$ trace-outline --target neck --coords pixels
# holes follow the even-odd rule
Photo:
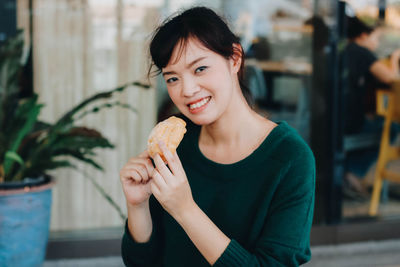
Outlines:
[[[247,141],[251,138],[251,134],[258,132],[257,130],[264,126],[264,128],[266,119],[262,117],[250,108],[242,94],[234,94],[231,104],[221,118],[211,124],[202,127],[201,132],[200,142],[206,145],[215,146],[232,147]]]
[[[368,49],[371,50],[368,45],[366,41],[362,38],[356,38],[355,40],[354,38],[354,43],[356,43],[358,45]]]

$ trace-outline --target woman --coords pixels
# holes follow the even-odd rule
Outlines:
[[[376,116],[376,89],[382,88],[386,88],[399,77],[399,68],[400,50],[397,50],[392,53],[386,64],[375,56],[374,51],[378,48],[381,31],[379,28],[374,28],[367,25],[356,17],[349,17],[347,20],[347,36],[349,41],[344,54],[346,79],[344,95],[345,103],[345,125],[344,129],[346,134],[374,133],[381,134],[383,125],[383,119]],[[355,151],[348,154],[346,161],[346,185],[345,192],[366,198],[368,194],[364,184],[360,183],[360,179],[364,177],[372,164],[377,157],[378,153],[377,149],[373,148],[362,151]],[[393,129],[394,134],[399,130]],[[350,189],[356,192],[348,191]]]
[[[165,79],[169,95],[187,122],[187,131],[175,155],[169,152],[163,143],[159,144],[167,160],[168,168],[159,155],[154,157],[154,168],[146,150],[130,160],[121,170],[120,177],[127,202],[128,218],[122,244],[122,254],[126,266],[298,266],[310,259],[309,238],[314,205],[315,169],[312,152],[298,134],[284,122],[276,123],[260,116],[248,106],[240,85],[244,62],[244,55],[238,39],[229,29],[220,17],[211,10],[203,7],[197,7],[188,10],[167,21],[157,29],[150,46],[150,52],[154,63]]]

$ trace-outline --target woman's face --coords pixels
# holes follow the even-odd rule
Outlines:
[[[240,65],[232,59],[227,59],[203,46],[197,39],[188,39],[185,49],[181,52],[180,45],[176,46],[172,54],[171,59],[167,66],[162,69],[163,76],[166,82],[169,95],[172,100],[179,110],[194,123],[200,125],[204,125],[212,123],[219,119],[227,109],[234,93],[234,80],[237,79],[237,72],[239,71]]]

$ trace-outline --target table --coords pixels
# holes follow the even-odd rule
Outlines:
[[[289,61],[290,60],[284,61],[273,61],[265,60],[259,61],[261,60],[248,59],[245,63],[255,65],[260,68],[264,72],[265,72],[283,75],[298,76],[310,76],[312,73],[312,66],[309,62],[297,60]]]
[[[261,69],[263,72],[268,92],[264,104],[268,107],[274,108],[280,105],[274,102],[274,91],[273,80],[277,77],[286,76],[293,77],[301,78],[304,84],[304,89],[308,91],[309,83],[313,71],[312,68],[312,64],[306,61],[297,59],[281,61],[260,60],[252,59],[248,59],[245,61],[247,65],[248,64],[254,65]],[[304,92],[307,97],[309,96],[308,92]]]

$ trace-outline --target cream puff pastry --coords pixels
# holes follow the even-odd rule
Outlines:
[[[165,162],[166,160],[161,150],[158,145],[158,142],[162,140],[164,142],[171,153],[175,152],[183,137],[186,132],[186,122],[178,117],[172,116],[167,119],[163,121],[158,123],[152,130],[149,136],[148,141],[148,151],[149,155],[153,158],[158,153]]]

